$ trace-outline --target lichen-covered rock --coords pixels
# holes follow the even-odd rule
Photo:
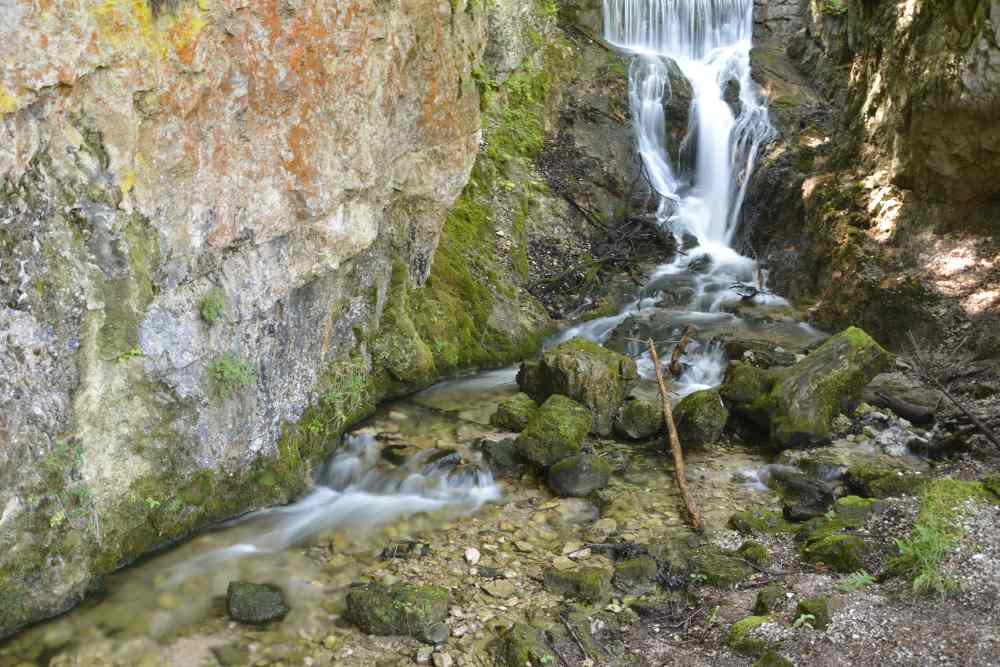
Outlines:
[[[736,653],[746,656],[760,656],[769,648],[765,639],[754,636],[753,631],[772,619],[768,616],[750,616],[733,624],[727,636],[727,645]]]
[[[547,480],[549,487],[556,495],[566,497],[583,497],[608,485],[611,473],[611,467],[604,459],[598,456],[587,454],[582,454],[561,460],[551,466],[548,471]]]
[[[787,600],[785,591],[783,587],[777,584],[771,584],[761,589],[756,596],[754,605],[751,612],[758,616],[765,616],[774,613],[782,608],[785,604]]]
[[[726,404],[736,413],[767,429],[772,441],[782,447],[801,446],[828,440],[833,420],[849,402],[858,398],[864,387],[888,364],[889,354],[860,329],[852,327],[826,340],[819,348],[791,367],[778,370],[764,370],[742,363],[731,363],[719,392]]]
[[[617,434],[633,440],[642,440],[654,436],[664,428],[664,421],[662,403],[658,400],[649,399],[640,397],[628,397],[620,408],[615,420],[614,429]]]
[[[528,665],[546,665],[555,663],[555,656],[549,648],[541,632],[537,629],[522,623],[517,623],[504,633],[499,640],[499,655],[507,667],[524,667]]]
[[[614,586],[619,590],[628,595],[643,595],[655,589],[658,575],[658,565],[655,559],[647,555],[641,555],[616,563],[613,579]]]
[[[789,533],[795,532],[796,527],[785,519],[781,513],[757,509],[737,511],[728,519],[728,526],[744,535]]]
[[[555,394],[563,394],[588,407],[592,414],[592,433],[610,435],[615,417],[632,384],[638,377],[635,362],[630,358],[607,349],[594,342],[582,339],[574,339],[546,351],[537,366],[523,366],[518,378],[520,388],[540,402]]]
[[[538,410],[538,406],[532,398],[523,392],[520,392],[500,403],[496,411],[490,418],[490,423],[498,428],[519,433],[524,429]]]
[[[581,444],[591,427],[591,413],[582,405],[562,395],[552,395],[540,408],[516,441],[517,452],[525,459],[540,466],[547,467],[561,460],[579,453]]]
[[[833,534],[807,543],[803,548],[801,553],[804,561],[812,563],[823,563],[838,573],[852,573],[864,568],[863,557],[866,551],[866,546],[863,540],[855,535]]]
[[[612,595],[612,574],[608,570],[598,567],[583,566],[571,570],[561,571],[555,568],[548,568],[543,575],[544,585],[547,590],[555,594],[582,601],[586,603],[595,604],[605,601]]]
[[[230,618],[238,622],[249,624],[265,624],[283,619],[289,611],[283,592],[279,587],[272,585],[238,581],[234,581],[229,584],[227,592],[227,608]]]
[[[676,407],[674,413],[678,435],[682,447],[686,450],[695,450],[704,448],[715,444],[721,435],[729,417],[729,412],[723,403],[719,391],[712,389],[694,392],[683,398]]]
[[[814,597],[801,600],[798,604],[795,611],[794,616],[797,619],[804,616],[811,616],[808,622],[812,627],[818,630],[823,630],[828,626],[832,619],[832,615],[829,598],[825,597]]]
[[[412,586],[404,584],[385,586],[378,584],[366,584],[350,588],[347,599],[347,610],[349,619],[364,632],[375,635],[404,635],[413,637],[427,643],[440,643],[448,637],[449,631],[446,622],[450,596],[446,589],[435,586]]]

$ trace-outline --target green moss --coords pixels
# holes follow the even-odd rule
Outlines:
[[[765,567],[769,559],[769,553],[766,547],[758,542],[752,541],[747,541],[742,544],[737,551],[737,555],[755,565],[759,567]]]
[[[97,339],[99,356],[105,360],[114,360],[139,347],[139,326],[154,295],[153,273],[160,262],[159,237],[144,219],[136,215],[126,225],[122,231],[122,239],[112,246],[112,252],[124,256],[129,270],[104,281],[100,289],[104,302],[104,315]]]
[[[628,559],[616,563],[613,582],[616,587],[627,594],[640,595],[653,589],[659,573],[659,568],[656,560],[647,555],[642,555]]]
[[[863,498],[856,496],[846,496],[837,500],[834,505],[833,510],[836,516],[852,528],[860,528],[865,522],[868,516],[871,512],[878,504],[877,500]]]
[[[544,574],[544,586],[548,591],[588,603],[596,604],[607,600],[611,595],[611,586],[612,574],[603,568],[595,567],[580,567],[573,570],[561,571],[551,567]]]
[[[779,654],[773,650],[769,649],[754,663],[753,667],[795,667],[794,663]]]
[[[540,631],[522,623],[517,623],[508,630],[501,638],[499,644],[499,655],[506,667],[524,667],[528,665],[536,665],[543,666],[556,664],[556,657],[548,647]]]
[[[807,543],[801,551],[803,560],[812,563],[823,563],[838,573],[852,573],[863,568],[863,556],[866,550],[866,546],[860,537],[853,535],[833,534]]]
[[[225,297],[223,292],[220,288],[216,287],[210,290],[200,302],[199,311],[202,320],[211,326],[222,317],[225,307]]]
[[[348,616],[365,633],[379,635],[408,635],[429,643],[436,643],[447,638],[447,626],[443,626],[448,613],[449,595],[447,589],[432,585],[418,586],[399,584],[388,586],[369,584],[352,588],[347,596]]]
[[[720,396],[730,409],[760,426],[765,427],[769,426],[771,413],[778,407],[772,393],[775,383],[775,377],[773,373],[736,360],[728,366],[723,384],[719,388]]]
[[[217,399],[229,399],[242,389],[254,383],[256,379],[256,371],[249,360],[234,353],[228,353],[212,360],[206,367],[210,393]]]
[[[713,445],[720,437],[730,414],[724,404],[718,391],[713,389],[694,392],[683,398],[677,406],[675,411],[676,425],[680,441],[685,450],[695,450]]]
[[[745,562],[742,556],[727,552],[714,545],[706,545],[698,548],[692,556],[690,563],[693,580],[701,582],[708,586],[723,588],[730,588],[744,579],[752,573],[752,567]]]
[[[918,493],[927,481],[926,477],[912,470],[868,463],[861,463],[850,466],[846,472],[844,480],[846,488],[852,493],[865,498],[881,498],[896,497]]]
[[[590,429],[591,419],[590,412],[580,404],[562,395],[552,395],[540,408],[517,439],[516,446],[518,453],[524,458],[538,465],[547,467],[561,460],[579,453],[581,443]]]
[[[538,411],[538,406],[532,398],[524,393],[520,392],[500,403],[496,411],[490,418],[490,423],[500,429],[518,432],[525,428]]]
[[[729,527],[743,534],[774,534],[795,532],[797,527],[784,519],[780,512],[752,509],[735,512],[728,520]]]
[[[832,620],[832,615],[828,597],[815,597],[801,600],[798,604],[794,614],[794,618],[798,619],[804,616],[809,617],[808,622],[814,629],[821,630],[826,628]]]
[[[771,584],[760,590],[757,595],[752,611],[755,615],[762,616],[774,613],[784,605],[786,600],[785,590],[781,585],[775,584]]]
[[[765,640],[752,636],[753,631],[771,620],[771,616],[750,616],[733,624],[727,636],[727,645],[736,653],[747,656],[755,656],[762,655],[768,648]]]

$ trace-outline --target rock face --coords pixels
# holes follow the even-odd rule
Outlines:
[[[813,352],[790,368],[778,370],[764,370],[738,362],[732,364],[727,370],[725,381],[718,392],[735,412],[767,429],[773,442],[783,447],[802,445],[828,437],[833,419],[840,413],[849,401],[858,399],[864,387],[888,364],[888,354],[862,330],[852,327],[829,339]]]
[[[575,339],[547,351],[536,365],[526,361],[518,375],[518,382],[522,389],[538,400],[544,400],[552,394],[563,394],[578,401],[589,408],[593,416],[591,432],[608,436],[611,432],[615,417],[634,381],[639,378],[635,363],[632,359],[604,348],[596,343],[581,339]]]
[[[771,283],[780,293],[815,303],[814,317],[829,329],[858,323],[888,346],[903,345],[908,330],[925,335],[939,334],[971,320],[973,347],[983,355],[995,354],[1000,347],[995,331],[1000,302],[995,297],[997,280],[990,270],[995,257],[1000,185],[994,175],[1000,167],[1000,142],[994,130],[1000,107],[1000,46],[997,5],[986,0],[904,6],[895,2],[807,2],[757,0],[754,63],[755,77],[769,94],[771,115],[782,137],[767,150],[748,190],[743,237],[771,267]],[[941,258],[962,257],[961,263]]]
[[[544,210],[547,227],[557,228],[567,204],[547,191],[533,161],[579,63],[552,16],[524,3],[321,0],[288,3],[136,0],[43,5],[19,1],[0,3],[0,338],[0,628],[0,636],[77,603],[94,578],[214,520],[294,496],[347,424],[366,414],[381,397],[412,390],[456,369],[509,363],[536,351],[549,321],[543,309],[524,289],[523,266],[532,229],[525,221]]]

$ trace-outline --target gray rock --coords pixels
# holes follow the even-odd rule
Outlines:
[[[290,610],[285,601],[283,592],[279,587],[272,585],[238,581],[234,581],[229,584],[227,592],[227,607],[229,615],[233,620],[248,624],[265,624],[283,619]]]
[[[583,497],[608,485],[611,469],[609,464],[598,456],[585,454],[564,459],[555,464],[549,469],[547,477],[548,485],[556,495],[567,497]]]

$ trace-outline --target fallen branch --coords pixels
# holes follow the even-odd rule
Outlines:
[[[691,340],[691,336],[697,331],[695,327],[689,324],[685,328],[681,339],[674,349],[671,358],[669,369],[670,373],[675,377],[681,376],[682,369],[680,365],[680,359],[685,353],[687,347]]]
[[[930,423],[934,421],[934,409],[929,408],[908,402],[890,395],[883,391],[879,390],[874,393],[880,402],[875,404],[890,409],[898,415],[915,424],[922,425]]]
[[[565,615],[560,615],[560,619],[579,648],[584,659],[593,661],[594,659],[584,645],[575,630],[569,622]]]
[[[977,417],[962,403],[952,395],[930,370],[923,351],[910,330],[908,337],[911,343],[917,364],[917,371],[922,378],[930,382],[963,413],[967,416],[991,443],[1000,449],[1000,439]]]
[[[685,474],[683,455],[672,412],[667,386],[663,376],[658,355],[653,340],[649,338],[648,345],[653,361],[662,401],[664,417],[667,425],[669,441],[675,464],[675,477],[688,513],[692,528],[699,533],[703,530],[699,513],[687,485]]]

